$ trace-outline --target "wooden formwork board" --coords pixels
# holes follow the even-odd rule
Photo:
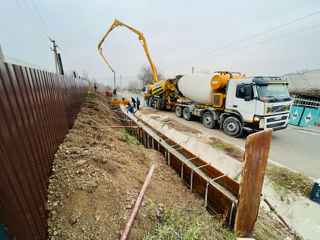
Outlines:
[[[235,223],[238,234],[240,236],[246,237],[252,234],[257,217],[260,204],[260,198],[266,169],[273,130],[271,129],[265,131],[252,134],[247,138],[245,152],[244,156],[245,160],[245,164],[242,171],[241,185],[239,193],[239,197],[238,210]]]
[[[130,129],[130,131],[136,132],[137,138],[146,148],[152,148],[162,153],[168,165],[170,165],[184,181],[189,187],[194,192],[205,200],[205,206],[209,212],[221,218],[224,216],[225,223],[230,225],[233,229],[235,218],[236,206],[234,204],[238,196],[239,190],[239,183],[229,177],[224,175],[222,172],[210,165],[198,168],[208,163],[184,148],[158,131],[152,128],[149,124],[134,116],[128,117],[125,113],[121,113],[122,118],[133,120],[132,125],[138,125],[142,128]],[[218,177],[222,177],[214,181],[211,181]]]

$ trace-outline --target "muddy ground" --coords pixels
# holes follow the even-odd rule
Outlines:
[[[207,213],[203,207],[203,201],[195,195],[183,184],[178,176],[170,167],[166,165],[162,155],[157,151],[145,148],[123,130],[108,128],[112,125],[119,125],[115,113],[111,111],[104,97],[100,95],[89,94],[74,125],[56,154],[51,176],[49,181],[48,200],[48,240],[69,239],[119,239],[137,197],[152,163],[156,163],[157,167],[148,186],[144,200],[130,232],[129,239],[143,239],[146,235],[148,239],[235,239],[234,234],[222,227],[220,223]],[[183,222],[184,217],[194,215],[213,223],[200,227],[192,225],[197,235],[193,238],[189,238],[189,225],[180,226],[163,235],[164,219],[164,214],[169,208],[171,212],[183,210],[183,215],[178,217]],[[290,235],[281,224],[263,213],[259,216],[255,234],[256,239],[284,239]]]

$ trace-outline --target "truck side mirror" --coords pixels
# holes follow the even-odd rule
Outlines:
[[[253,99],[249,96],[245,96],[244,99],[245,101],[249,101]]]
[[[252,85],[245,85],[244,88],[244,100],[246,101],[250,101],[254,98],[253,97]]]

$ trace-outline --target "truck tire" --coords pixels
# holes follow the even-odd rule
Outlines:
[[[211,129],[215,127],[217,122],[218,121],[214,120],[214,118],[213,114],[209,112],[205,112],[202,117],[202,122],[204,126]]]
[[[151,98],[148,97],[146,100],[146,103],[147,107],[151,107]]]
[[[154,100],[152,106],[154,109],[158,109],[158,100]]]
[[[189,112],[189,108],[188,107],[184,107],[186,108],[183,108],[182,113],[182,115],[185,120],[190,121],[192,116],[190,110]]]
[[[176,116],[180,118],[182,117],[182,112],[183,110],[181,106],[176,106],[175,109]]]
[[[240,137],[243,133],[243,129],[242,125],[240,121],[237,117],[231,116],[225,119],[223,123],[223,129],[226,134],[233,137]]]

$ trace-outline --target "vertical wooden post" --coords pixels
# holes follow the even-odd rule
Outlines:
[[[244,166],[242,170],[241,181],[238,200],[236,216],[235,223],[235,229],[238,235],[244,237],[250,236],[252,234],[259,210],[261,193],[265,174],[270,146],[272,135],[273,129],[264,131],[249,135],[246,141],[244,158],[245,162]]]

